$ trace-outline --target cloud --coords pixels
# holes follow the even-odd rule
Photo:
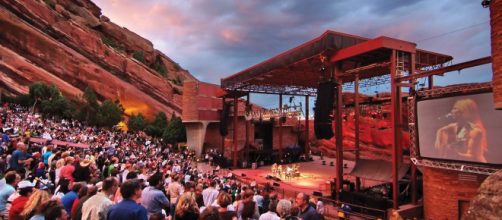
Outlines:
[[[173,1],[151,0],[142,1],[128,0],[97,0],[96,4],[103,9],[103,14],[107,16],[114,22],[131,30],[152,41],[155,47],[169,56],[201,80],[219,84],[220,79],[235,73],[296,46],[320,35],[328,29],[371,38],[382,35],[419,43],[417,47],[437,52],[452,55],[455,63],[490,55],[489,13],[488,9],[482,8],[479,1],[463,0],[447,0],[441,1],[431,0],[409,1],[392,0],[374,1],[357,0],[351,1],[333,1],[329,0],[307,1],[298,0],[290,1],[269,1],[265,0],[249,1],[224,0],[212,1],[201,0],[185,1]],[[458,82],[457,77],[446,76],[437,81],[445,84]],[[480,68],[485,74],[491,74],[490,68]],[[454,31],[478,23],[483,23],[460,31]]]

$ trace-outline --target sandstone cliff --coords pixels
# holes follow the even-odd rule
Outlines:
[[[148,117],[152,117],[156,112],[162,111],[169,115],[173,113],[181,115],[181,85],[184,80],[196,80],[193,76],[168,57],[154,48],[151,42],[132,32],[111,22],[108,18],[101,14],[101,9],[89,0],[0,0],[0,60],[0,83],[3,93],[14,95],[27,92],[29,84],[39,81],[57,85],[64,95],[77,100],[87,86],[92,87],[102,99],[119,99],[126,109],[126,113],[141,112]]]

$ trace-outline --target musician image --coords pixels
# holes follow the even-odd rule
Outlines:
[[[487,146],[486,129],[480,117],[476,102],[471,99],[462,99],[455,102],[451,111],[447,116],[451,118],[453,122],[438,129],[436,133],[435,148],[441,157],[446,158],[451,158],[455,159],[482,162],[486,163],[485,153],[487,152]]]
[[[282,165],[278,165],[277,170],[278,176],[281,176],[282,174]]]

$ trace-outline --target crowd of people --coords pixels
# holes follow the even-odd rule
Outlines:
[[[0,109],[2,136],[0,151],[0,172],[2,176],[0,183],[0,219],[28,219],[37,220],[82,219],[89,220],[108,219],[113,220],[174,219],[178,220],[249,219],[271,220],[280,219],[301,219],[310,220],[323,219],[322,203],[315,204],[307,195],[301,192],[294,200],[281,198],[270,185],[260,189],[255,186],[249,186],[240,182],[232,175],[222,175],[213,170],[203,171],[198,167],[196,155],[185,147],[178,147],[165,144],[158,138],[149,136],[142,132],[126,132],[110,129],[90,127],[74,120],[44,118],[30,110],[13,104],[6,104]],[[61,146],[53,143],[81,143],[83,147]],[[33,141],[42,138],[45,142]]]

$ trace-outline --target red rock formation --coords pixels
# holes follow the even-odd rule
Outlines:
[[[154,49],[152,43],[138,35],[109,21],[109,19],[101,15],[101,9],[89,0],[52,0],[44,1],[22,0],[0,0],[0,76],[3,90],[13,94],[26,93],[29,85],[34,82],[41,81],[58,86],[64,94],[76,99],[88,85],[92,87],[102,98],[120,100],[128,113],[141,112],[147,117],[151,117],[158,112],[181,114],[181,99],[182,87],[172,82],[187,79],[197,80],[167,56]],[[153,68],[159,66],[158,59],[167,73],[163,74]],[[131,56],[139,51],[144,59],[137,60]]]

